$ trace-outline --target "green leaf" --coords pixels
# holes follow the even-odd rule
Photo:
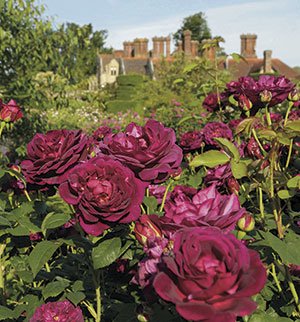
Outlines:
[[[214,139],[225,152],[236,161],[239,161],[240,157],[240,154],[237,147],[231,142],[228,139],[224,138],[214,138]]]
[[[201,171],[198,171],[195,175],[191,175],[188,180],[187,182],[188,184],[189,185],[195,188],[198,188],[201,184],[203,180],[203,175]]]
[[[55,213],[51,212],[53,213],[49,213],[44,219],[41,227],[43,232],[44,231],[47,229],[53,229],[59,227],[63,225],[71,219],[71,216],[68,214],[58,213],[60,214]]]
[[[48,284],[46,286],[42,291],[42,295],[45,300],[50,297],[55,297],[59,295],[62,292],[69,286],[69,282],[65,280],[59,280],[61,281],[57,281],[51,282]]]
[[[222,165],[227,163],[230,159],[227,155],[219,151],[215,150],[211,150],[199,155],[195,156],[193,160],[189,163],[190,167],[194,167],[205,166],[212,168],[213,168],[218,165]]]
[[[198,63],[191,63],[187,65],[186,65],[184,69],[183,68],[183,73],[188,73],[190,72],[198,66]]]
[[[271,140],[276,137],[277,137],[277,135],[275,131],[267,129],[262,129],[257,132],[257,134],[259,138],[263,138]]]
[[[290,145],[290,141],[291,141],[289,136],[287,134],[280,132],[278,132],[277,135],[277,139],[281,144],[286,145]]]
[[[13,311],[10,309],[6,307],[2,306],[0,306],[0,321],[5,320],[14,319],[15,315]]]
[[[239,179],[243,177],[247,177],[248,175],[247,169],[247,165],[243,162],[235,162],[233,159],[230,163],[233,176],[237,179]]]
[[[291,130],[295,131],[300,132],[300,120],[294,120],[296,121],[288,122],[285,127],[289,129],[290,130]]]
[[[249,322],[290,322],[294,321],[288,318],[277,316],[278,317],[272,316],[269,315],[271,314],[267,314],[264,312],[260,312],[258,313],[254,313],[250,318],[248,321]]]
[[[147,207],[149,209],[150,213],[156,212],[156,211],[158,204],[157,199],[153,196],[146,197],[145,195],[143,202]]]
[[[279,197],[279,198],[285,200],[283,199],[288,199],[294,196],[295,194],[295,192],[291,190],[281,190],[277,193]]]
[[[4,226],[9,227],[11,226],[11,224],[9,220],[1,216],[0,217],[0,226]]]
[[[110,265],[111,264],[119,257],[121,249],[121,240],[118,236],[114,238],[110,239],[102,242],[97,246],[93,248],[92,253],[93,266],[95,270],[96,269],[102,268]]]
[[[44,265],[49,260],[60,245],[54,242],[48,241],[43,241],[39,243],[38,243],[30,254],[28,258],[28,261],[34,276],[35,277],[40,270]]]
[[[300,189],[300,176],[296,176],[288,180],[287,185],[288,188],[293,189]]]
[[[294,238],[294,240],[287,243],[286,242],[281,240],[269,232],[261,232],[263,231],[259,232],[262,234],[265,240],[266,244],[272,248],[281,258],[284,263],[287,264],[291,264],[300,265],[300,252],[299,245],[300,237],[298,238]]]
[[[250,117],[241,121],[237,126],[235,131],[235,135],[236,135],[242,132],[246,132],[246,134],[249,134],[251,131],[253,124],[259,119],[254,117]]]
[[[84,292],[79,291],[79,292],[72,293],[68,293],[66,297],[76,306],[83,300],[84,300],[86,296]]]

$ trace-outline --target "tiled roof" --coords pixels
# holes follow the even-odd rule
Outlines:
[[[229,71],[233,74],[236,79],[242,76],[246,76],[255,73],[259,73],[263,68],[264,60],[259,58],[246,58],[248,59],[237,61],[230,58],[227,62]],[[271,64],[274,71],[278,74],[283,75],[290,79],[299,79],[300,77],[299,73],[298,73],[279,59],[273,58]],[[224,61],[222,64],[225,69]]]
[[[141,74],[147,74],[147,68],[148,58],[123,58],[126,74],[136,73]]]

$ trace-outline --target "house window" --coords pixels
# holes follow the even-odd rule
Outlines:
[[[112,76],[116,76],[117,74],[117,68],[115,67],[111,67],[110,70],[110,72]]]

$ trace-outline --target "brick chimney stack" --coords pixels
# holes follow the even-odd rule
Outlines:
[[[190,30],[186,30],[183,32],[184,38],[183,43],[183,47],[185,55],[190,56],[191,54],[191,36],[192,34]]]
[[[143,57],[148,57],[148,39],[146,38],[142,38],[138,40],[140,40],[140,56]]]
[[[159,40],[159,57],[164,56],[164,52],[166,50],[164,49],[165,45],[165,38],[163,37],[158,38]]]
[[[154,37],[152,38],[153,44],[152,57],[155,58],[160,56],[159,51],[159,39],[158,37]]]
[[[205,46],[205,48],[203,48],[203,56],[207,59],[211,61],[214,61],[216,56],[216,48],[213,39],[204,39],[202,42],[202,46]]]
[[[265,50],[263,53],[264,58],[263,63],[263,71],[265,74],[269,74],[273,72],[272,67],[272,51],[270,50]]]
[[[124,57],[131,57],[132,55],[133,47],[133,43],[129,41],[124,41],[126,42],[123,42],[124,53]]]
[[[240,36],[241,40],[241,56],[242,56],[246,58],[257,58],[256,51],[255,51],[257,35],[253,34],[243,34]]]
[[[198,56],[199,45],[199,41],[196,40],[192,40],[191,43],[191,51],[192,57],[194,57]]]
[[[141,55],[141,45],[140,40],[141,39],[138,38],[134,39],[134,57],[140,57]]]
[[[170,57],[171,50],[170,45],[171,39],[169,35],[165,40],[166,40],[166,57]]]

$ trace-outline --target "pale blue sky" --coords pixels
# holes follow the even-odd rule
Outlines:
[[[240,52],[240,33],[254,33],[258,34],[256,50],[259,58],[263,56],[263,50],[268,49],[273,50],[273,58],[279,58],[291,66],[300,66],[300,0],[194,0],[37,0],[47,6],[46,15],[54,16],[57,23],[67,22],[74,22],[81,24],[92,23],[95,30],[108,29],[108,38],[106,44],[121,50],[123,41],[141,37],[165,36],[174,32],[180,27],[183,18],[200,11],[204,12],[213,35],[221,35],[227,41],[223,45],[227,53]]]

